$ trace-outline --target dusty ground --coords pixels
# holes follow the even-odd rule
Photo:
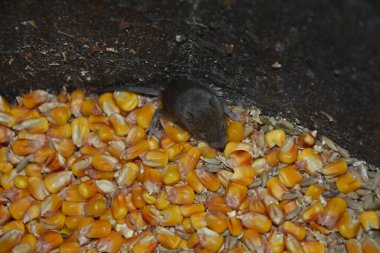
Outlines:
[[[15,95],[33,88],[49,88],[57,90],[64,85],[70,88],[81,86],[93,90],[117,80],[124,80],[135,83],[166,78],[175,75],[185,75],[195,79],[212,81],[227,91],[227,97],[236,103],[246,105],[258,105],[267,114],[273,115],[280,114],[292,121],[299,120],[300,124],[316,129],[329,136],[358,157],[380,165],[380,56],[379,52],[380,38],[380,1],[341,0],[335,1],[269,1],[265,0],[169,1],[148,0],[144,1],[7,1],[0,2],[0,80],[2,87],[0,93],[12,99]],[[282,68],[276,69],[271,66],[278,61]]]

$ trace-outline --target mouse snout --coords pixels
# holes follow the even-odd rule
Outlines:
[[[220,140],[212,141],[209,143],[212,147],[217,148],[223,148],[226,144],[226,138],[221,138]]]

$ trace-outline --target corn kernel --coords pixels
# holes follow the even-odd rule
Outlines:
[[[244,127],[243,122],[237,121],[232,121],[234,122],[230,123],[227,129],[227,136],[228,142],[240,142],[244,137]]]
[[[315,149],[310,148],[306,148],[299,154],[298,155],[297,160],[299,163],[303,163],[302,168],[308,173],[312,175],[313,175],[321,170],[323,166],[322,159],[320,155],[313,150]]]
[[[137,125],[143,128],[143,129],[147,129],[150,125],[154,114],[156,109],[157,109],[157,104],[154,102],[153,102],[145,104],[142,108],[137,109],[136,117],[136,121]]]
[[[248,190],[246,186],[242,185],[232,182],[230,182],[226,190],[226,194],[225,192],[226,198],[226,202],[228,206],[234,209],[238,208],[243,202],[247,196]]]
[[[298,148],[294,138],[291,138],[287,139],[281,148],[280,148],[278,156],[279,160],[283,163],[290,164],[296,161],[298,152]]]
[[[52,216],[48,218],[41,218],[40,221],[41,225],[45,227],[46,229],[51,230],[59,230],[63,228],[65,223],[65,216],[62,212],[58,212]]]
[[[252,229],[260,233],[265,233],[269,231],[272,226],[272,221],[265,215],[257,213],[250,212],[245,214],[244,214],[239,217],[237,217],[241,219],[243,226],[247,228]]]
[[[77,118],[76,118],[71,122],[72,138],[72,139],[74,143],[77,147],[81,147],[82,146],[89,135],[90,133],[90,129],[89,127],[87,118],[81,117]]]
[[[321,172],[323,173],[326,178],[330,178],[338,176],[343,175],[347,172],[347,165],[345,161],[343,160],[338,160],[340,161],[333,162],[322,168]]]
[[[180,242],[181,242],[181,238],[169,230],[165,228],[161,227],[157,227],[155,230],[155,234],[158,241],[162,246],[166,248],[171,250],[179,248]]]
[[[380,244],[374,239],[370,238],[366,238],[363,242],[362,245],[362,249],[363,253],[379,253],[380,251]]]
[[[282,253],[285,247],[285,241],[284,236],[283,234],[276,231],[277,230],[272,230],[269,235],[268,240],[268,248],[274,253]]]
[[[86,203],[85,206],[85,214],[88,216],[98,216],[105,212],[107,208],[106,198],[103,196],[99,194],[97,194],[89,199]]]
[[[66,124],[69,119],[71,115],[71,114],[70,110],[66,107],[64,106],[60,106],[62,107],[57,107],[53,109],[49,112],[49,118],[52,123],[56,125],[62,125]]]
[[[193,170],[186,175],[186,180],[189,185],[193,188],[195,192],[200,193],[202,193],[203,192],[205,188]]]
[[[44,217],[50,217],[56,213],[61,207],[63,202],[61,198],[56,194],[49,194],[41,203],[41,216]]]
[[[9,252],[18,244],[22,237],[23,233],[22,231],[15,229],[14,229],[5,233],[0,236],[0,245],[2,246],[0,249],[0,253],[7,253]]]
[[[95,99],[90,98],[83,101],[81,107],[81,113],[86,116],[89,116],[93,115],[97,116],[102,114],[102,111],[99,105]]]
[[[297,223],[290,221],[286,221],[280,226],[280,230],[285,234],[290,234],[300,241],[304,239],[307,233],[306,229],[304,227]]]
[[[269,194],[270,194],[278,200],[281,200],[283,194],[284,194],[288,191],[285,185],[280,181],[278,177],[271,177],[267,182],[267,189]]]
[[[300,242],[295,238],[291,235],[287,235],[286,237],[285,244],[286,248],[289,253],[305,253]]]
[[[305,196],[311,197],[312,200],[316,200],[319,201],[322,193],[324,192],[324,188],[318,185],[312,185],[308,187],[305,193]]]
[[[35,176],[31,176],[28,180],[28,189],[31,194],[35,199],[40,200],[42,201],[45,197],[49,195],[49,191],[46,188],[43,180],[39,177]]]
[[[101,115],[90,115],[88,118],[88,126],[90,130],[94,132],[98,132],[103,126],[108,126],[109,124],[109,117]]]
[[[117,91],[113,93],[113,97],[117,105],[124,111],[129,112],[135,109],[138,105],[139,100],[137,95],[135,93],[123,91]]]
[[[217,214],[207,213],[206,217],[206,221],[208,228],[209,228],[215,232],[219,233],[217,234],[222,234],[227,228],[227,218],[225,215],[221,214]]]
[[[101,219],[95,221],[84,228],[83,228],[85,236],[90,239],[96,239],[108,236],[111,232],[111,225],[109,221],[107,220],[101,220]]]
[[[47,232],[47,233],[38,238],[38,240],[36,244],[36,251],[39,252],[43,253],[47,253],[57,248],[63,243],[63,239],[61,235],[57,232],[51,231],[52,232]]]
[[[126,142],[127,146],[130,146],[139,142],[140,141],[145,139],[146,138],[146,134],[144,129],[138,126],[133,126],[130,130],[125,140],[125,144]]]
[[[151,167],[157,167],[161,168],[164,167],[168,164],[168,155],[165,150],[159,149],[157,150],[150,150],[140,154],[140,157],[144,164]]]
[[[366,232],[371,230],[374,229],[380,229],[380,218],[376,211],[365,211],[360,214],[359,219],[361,225]]]
[[[116,178],[116,180],[119,186],[122,187],[128,187],[133,184],[138,176],[139,172],[139,168],[138,167],[135,163],[129,162],[122,165],[122,166],[118,173],[118,175]]]
[[[207,190],[214,192],[218,190],[219,189],[221,184],[220,181],[216,175],[212,173],[205,170],[198,170],[197,172],[197,176],[199,180],[202,184],[204,186],[208,189]]]
[[[68,201],[64,201],[62,205],[62,212],[64,215],[71,216],[81,216],[85,215],[85,203],[72,202]]]
[[[72,179],[72,172],[68,171],[63,171],[65,172],[60,172],[47,175],[44,180],[44,183],[47,190],[51,193],[57,193],[63,189],[63,188],[71,183]]]
[[[305,210],[302,215],[302,219],[307,222],[311,222],[316,220],[323,212],[323,206],[319,203],[315,203]]]
[[[281,129],[277,129],[270,131],[265,134],[265,141],[268,147],[271,148],[275,146],[276,144],[278,147],[282,147],[285,141],[286,136],[285,132]]]
[[[190,138],[190,134],[186,131],[177,127],[175,127],[171,125],[167,125],[164,129],[166,134],[172,141],[177,142],[185,142],[189,140]]]
[[[347,253],[361,253],[364,251],[362,251],[360,242],[355,239],[350,239],[346,241],[346,249]]]
[[[25,107],[29,109],[32,109],[43,103],[49,98],[49,94],[45,91],[41,90],[35,90],[31,92],[22,97],[22,102]]]
[[[129,147],[121,153],[121,158],[127,160],[127,161],[132,160],[136,158],[141,154],[146,151],[149,150],[149,142],[146,140],[142,140],[132,146]]]
[[[183,220],[183,217],[179,206],[177,205],[169,205],[169,206],[162,210],[161,209],[161,214],[163,218],[162,222],[161,220],[161,225],[164,226],[176,226],[181,224]]]
[[[131,128],[130,127],[126,122],[123,116],[119,115],[121,114],[113,113],[110,118],[110,122],[115,132],[118,136],[126,136],[129,132]]]
[[[318,218],[318,223],[330,229],[334,228],[339,219],[347,209],[347,205],[343,198],[337,197],[332,198],[334,199],[329,200],[326,206],[323,211],[322,215]]]
[[[184,186],[174,186],[170,191],[168,194],[167,199],[173,204],[181,205],[188,204],[192,204],[194,201],[194,192],[193,188],[187,185],[182,185]]]
[[[97,250],[99,250],[99,252],[119,252],[124,243],[124,240],[122,236],[119,232],[113,231],[109,234],[109,235],[100,239],[97,244]]]
[[[194,171],[194,170],[196,167],[200,158],[200,153],[199,149],[195,147],[192,147],[184,151],[179,155],[178,160],[178,165],[181,175],[187,175],[189,172]]]
[[[199,242],[202,247],[211,252],[218,252],[218,251],[221,247],[224,241],[222,236],[215,232],[205,227],[201,228],[197,231],[199,239]]]
[[[164,184],[167,185],[173,185],[179,181],[181,177],[180,174],[178,167],[174,164],[168,164],[162,173],[162,179]]]
[[[253,252],[265,252],[266,244],[266,243],[264,240],[264,239],[259,233],[252,229],[248,229],[243,232],[242,240],[243,242],[248,249]]]
[[[289,165],[285,167],[284,167],[279,170],[279,178],[282,183],[287,187],[292,188],[297,184],[301,182],[303,177],[302,176],[300,172],[298,172],[298,171],[294,165]]]
[[[355,178],[353,174],[349,173],[346,173],[338,178],[336,182],[337,189],[341,192],[346,194],[347,193],[354,191],[362,187],[362,183],[357,179]]]
[[[356,237],[356,236],[358,233],[360,226],[360,224],[358,220],[354,220],[346,211],[340,218],[337,225],[338,230],[341,235],[345,238],[350,239]]]
[[[124,194],[120,192],[115,196],[114,197],[111,206],[111,207],[112,214],[115,220],[124,218],[127,214],[128,212],[128,208]]]
[[[118,160],[115,158],[105,153],[98,153],[94,155],[92,159],[92,166],[97,170],[103,172],[110,172],[119,169],[121,165],[120,165]]]
[[[114,113],[120,113],[120,109],[119,108],[115,102],[111,93],[106,93],[104,94],[103,94],[99,97],[98,102],[103,111],[108,117],[112,115]]]
[[[52,137],[55,138],[71,138],[72,136],[71,125],[69,124],[65,124],[61,126],[50,126],[47,132],[46,133],[47,135]]]

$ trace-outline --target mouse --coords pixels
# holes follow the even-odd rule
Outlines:
[[[157,127],[159,118],[164,118],[172,121],[189,132],[196,139],[207,142],[211,146],[215,148],[223,148],[227,141],[227,130],[225,116],[233,120],[240,120],[240,116],[232,112],[231,110],[222,99],[223,94],[220,88],[212,85],[201,84],[188,79],[173,79],[160,88],[152,88],[133,85],[123,86],[124,90],[141,94],[154,96],[158,96],[161,104],[160,109],[156,110],[151,123],[147,131],[151,134]]]

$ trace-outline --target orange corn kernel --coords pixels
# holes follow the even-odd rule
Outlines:
[[[234,173],[228,170],[219,170],[217,173],[217,175],[220,181],[223,186],[223,187],[227,188],[230,181]],[[233,182],[244,185],[245,182],[239,179]],[[248,179],[247,182],[249,179],[248,177]]]
[[[7,123],[13,123],[12,126],[15,124],[16,123],[18,123],[24,120],[31,119],[35,118],[40,117],[40,114],[36,109],[30,110],[25,107],[21,106],[17,106],[17,107],[12,108],[10,113],[12,117],[10,117],[8,118],[12,121]],[[4,113],[3,117],[9,115],[9,113]],[[3,119],[6,120],[7,118],[7,117]],[[1,113],[0,113],[1,116],[3,114]],[[11,126],[7,126],[10,127],[11,127]]]
[[[196,167],[200,158],[200,153],[199,149],[195,147],[192,147],[184,151],[179,155],[178,162],[178,166],[181,173],[181,175],[187,175],[189,172],[194,171],[194,170]]]
[[[163,218],[162,222],[161,223],[162,226],[176,226],[181,224],[183,220],[183,217],[179,206],[177,205],[171,205],[165,208],[166,209],[161,210],[161,214]]]
[[[380,229],[380,218],[377,212],[375,211],[365,211],[360,214],[359,219],[360,223],[364,230],[365,231],[367,232],[373,229]]]
[[[319,201],[322,193],[324,192],[324,188],[318,185],[310,185],[305,192],[305,196],[311,197],[312,200],[316,200]]]
[[[346,173],[338,178],[336,182],[337,189],[341,192],[346,194],[347,193],[354,191],[362,187],[362,182],[357,179],[356,179],[354,175],[350,173]]]
[[[219,178],[214,174],[205,170],[198,170],[197,172],[197,176],[199,180],[202,184],[204,186],[208,189],[207,190],[214,192],[218,190],[219,189],[221,184]]]
[[[11,108],[8,101],[2,96],[0,94],[0,111],[4,112],[9,113],[11,112]]]
[[[78,188],[79,194],[82,197],[86,199],[90,198],[94,196],[98,193],[98,191],[95,184],[95,181],[91,179],[89,179],[79,184]]]
[[[115,141],[120,140],[120,138],[110,126],[106,125],[100,127],[97,133],[100,141],[104,143],[108,143],[111,141]]]
[[[295,238],[291,235],[287,235],[285,241],[285,246],[288,252],[291,253],[305,253],[300,242]]]
[[[235,142],[240,142],[244,137],[244,126],[243,122],[237,121],[232,121],[234,122],[230,123],[227,129],[227,136],[228,142],[237,141]]]
[[[343,199],[339,197],[335,197],[328,201],[328,202],[324,209],[322,214],[318,219],[318,223],[330,229],[334,228],[339,219],[347,209],[347,205],[344,199]]]
[[[309,253],[324,253],[325,251],[325,246],[321,242],[315,241],[305,241],[301,243],[302,245],[303,251]]]
[[[249,185],[253,182],[254,176],[254,170],[252,166],[250,165],[240,165],[238,166],[233,168],[234,172],[230,179],[233,182],[244,185],[248,186]]]
[[[5,233],[0,236],[0,245],[2,246],[0,249],[0,253],[6,253],[11,252],[12,248],[13,248],[18,244],[22,237],[23,236],[23,232],[17,229],[13,229]]]
[[[85,205],[85,212],[87,216],[98,216],[105,212],[107,208],[106,198],[100,194],[96,194],[93,198],[92,196],[89,200],[88,199]]]
[[[102,111],[99,105],[95,99],[90,98],[85,100],[84,100],[81,107],[81,113],[86,116],[97,115],[101,115],[102,113]]]
[[[14,183],[15,187],[17,187],[19,189],[26,189],[28,186],[28,177],[23,175],[19,175],[14,178]]]
[[[140,172],[139,168],[135,163],[129,162],[124,164],[115,176],[117,182],[120,187],[128,187],[132,185],[134,183]]]
[[[331,230],[327,229],[326,227],[322,226],[317,223],[310,223],[309,225],[312,229],[317,231],[323,234],[327,235],[331,233]]]
[[[107,220],[103,220],[99,219],[101,220],[97,220],[83,228],[84,235],[88,238],[91,239],[97,239],[108,236],[111,232],[111,225],[109,221]]]
[[[380,246],[379,242],[374,239],[370,238],[367,238],[363,241],[362,245],[362,249],[363,253],[379,253],[380,251]]]
[[[280,181],[278,177],[271,177],[267,182],[267,189],[269,194],[270,194],[278,200],[281,200],[283,194],[285,194],[288,190],[284,184]]]
[[[167,125],[166,127],[165,125],[165,132],[166,134],[172,141],[177,142],[185,142],[189,140],[190,138],[190,134],[186,131],[177,127],[171,125]]]
[[[333,162],[322,168],[321,172],[323,173],[326,178],[330,178],[338,176],[343,175],[347,172],[347,165],[345,161],[343,160],[338,160],[340,161]]]
[[[346,249],[347,253],[361,253],[363,252],[361,246],[360,242],[358,240],[354,239],[350,239],[346,241]]]
[[[96,132],[104,126],[108,126],[109,124],[109,119],[107,116],[99,115],[90,115],[88,118],[88,126],[91,131]]]
[[[72,140],[73,139],[51,139],[51,141],[53,144],[56,151],[65,158],[69,158],[74,152],[75,150],[75,146]]]
[[[119,114],[115,113],[111,115],[110,120],[111,125],[118,136],[126,136],[129,132],[131,128],[130,127],[126,122],[123,116],[122,116]]]
[[[156,109],[157,109],[157,104],[154,102],[153,102],[145,104],[142,108],[137,109],[136,117],[136,121],[137,125],[145,129],[149,127]]]
[[[129,112],[135,109],[138,105],[139,100],[137,95],[135,93],[123,91],[116,91],[113,93],[113,97],[117,105],[124,111]]]
[[[122,152],[120,157],[128,161],[128,160],[132,160],[136,158],[141,154],[146,151],[149,150],[149,142],[146,140],[142,140],[132,146],[127,148],[127,149]]]
[[[155,203],[157,199],[157,198],[156,194],[150,194],[146,191],[144,191],[142,195],[142,197],[146,203],[151,205]]]
[[[120,113],[120,109],[119,108],[115,102],[111,93],[104,93],[98,98],[98,102],[103,111],[108,117],[112,115],[114,113]]]
[[[7,113],[1,112],[0,113],[0,125],[3,126],[10,128],[14,126],[16,122],[16,121],[15,117]]]
[[[170,191],[167,197],[168,200],[173,204],[183,205],[186,204],[191,204],[195,201],[194,200],[195,197],[193,188],[187,185],[182,185],[184,186],[174,186]]]
[[[43,200],[49,193],[45,186],[44,181],[39,177],[35,176],[31,176],[28,180],[28,189],[31,194],[35,199],[39,200]]]
[[[298,171],[294,165],[289,165],[284,167],[279,170],[279,178],[282,183],[287,187],[292,188],[297,184],[301,182],[303,177],[302,176],[300,172]]]
[[[14,187],[14,180],[17,175],[17,174],[16,170],[12,170],[8,172],[1,175],[0,173],[0,184],[5,190],[10,189]]]
[[[63,228],[65,223],[65,216],[62,212],[58,212],[52,216],[48,218],[41,218],[40,221],[41,225],[45,228],[49,230],[59,230]]]
[[[71,99],[70,104],[71,111],[75,117],[77,117],[81,115],[81,108],[83,103],[85,99],[85,95],[83,91],[79,90],[76,90],[72,92],[70,96]]]
[[[92,159],[92,166],[97,170],[103,172],[109,172],[117,170],[121,167],[118,160],[115,158],[105,153],[98,153],[94,155]]]
[[[242,238],[242,240],[245,245],[250,251],[255,252],[265,252],[265,250],[267,246],[265,241],[263,237],[256,231],[252,229],[248,229],[244,231]]]
[[[124,240],[122,236],[119,232],[113,231],[107,236],[102,238],[101,237],[97,244],[97,250],[99,250],[99,252],[119,252],[124,243]]]
[[[270,203],[266,208],[266,212],[269,217],[275,225],[279,225],[283,223],[285,219],[285,215],[284,212],[279,204],[275,203]]]
[[[110,141],[108,144],[107,150],[112,156],[116,157],[120,157],[122,151],[126,149],[126,146],[124,142],[119,140],[120,141]]]
[[[257,213],[250,212],[237,217],[241,219],[243,226],[250,229],[254,229],[256,231],[260,233],[265,233],[269,231],[272,226],[272,221],[265,215]]]
[[[191,215],[190,218],[191,225],[193,229],[198,230],[199,228],[206,227],[207,225],[206,217],[207,213],[205,212],[198,212]]]
[[[40,217],[41,215],[41,201],[37,200],[32,203],[32,204],[25,213],[25,214],[22,220],[25,224],[26,223]]]
[[[7,173],[11,172],[11,171],[14,167],[11,163],[7,162],[0,162],[0,173]],[[17,175],[15,178],[16,180]],[[16,184],[15,186],[17,187]]]
[[[1,232],[3,234],[14,229],[16,229],[25,233],[25,227],[23,222],[22,221],[14,220],[9,222],[2,227]]]
[[[296,143],[295,138],[290,138],[285,141],[284,145],[280,148],[278,156],[279,160],[283,163],[290,164],[296,161],[298,152],[298,148]]]
[[[15,154],[21,156],[26,156],[36,152],[39,149],[43,146],[43,143],[36,141],[25,139],[18,139],[14,141],[11,144],[12,149]]]
[[[298,144],[303,148],[312,148],[310,147],[314,146],[316,139],[312,132],[308,131],[301,134],[300,135],[298,139]]]
[[[164,184],[167,185],[173,185],[179,181],[181,177],[180,174],[179,170],[176,164],[168,164],[162,173],[162,179]]]
[[[298,154],[297,160],[300,164],[301,162],[301,167],[308,173],[312,175],[313,175],[317,172],[318,172],[322,169],[323,165],[322,159],[320,155],[314,151],[315,150],[311,148],[307,148],[303,150],[302,151],[302,152]]]
[[[271,148],[277,145],[278,147],[282,147],[285,141],[286,136],[285,132],[281,129],[276,129],[271,131],[270,131],[265,134],[265,141],[268,147]]]
[[[162,221],[162,216],[159,210],[154,207],[156,206],[151,205],[148,205],[144,206],[141,212],[141,215],[145,222],[150,225],[155,226],[159,225]]]
[[[201,182],[200,181],[198,177],[193,170],[186,175],[186,180],[189,185],[193,188],[195,192],[200,193],[202,193],[203,192],[205,188]]]
[[[62,205],[62,213],[68,216],[80,216],[85,215],[85,203],[73,202],[68,201],[64,201]]]
[[[58,125],[62,125],[66,124],[69,119],[71,115],[71,113],[69,109],[65,106],[61,106],[53,109],[49,112],[49,119],[53,124]]]
[[[182,205],[180,208],[181,212],[181,214],[185,217],[189,217],[194,214],[200,212],[204,212],[205,210],[205,206],[203,204],[199,203],[197,204]]]
[[[15,134],[9,129],[5,127],[0,126],[0,144],[4,144],[9,142],[14,136]]]
[[[128,208],[124,194],[121,192],[117,194],[113,199],[111,206],[111,207],[112,214],[115,220],[124,218],[127,214],[128,212]]]
[[[71,125],[69,124],[63,124],[65,125],[57,126],[50,126],[50,127],[46,133],[49,136],[55,138],[71,138],[72,136]]]
[[[207,142],[199,142],[197,148],[200,150],[201,156],[208,158],[212,158],[216,157],[217,151],[206,143]]]
[[[157,239],[160,244],[167,249],[169,249],[171,250],[179,248],[181,240],[181,238],[174,233],[167,229],[162,227],[157,227],[154,232]]]
[[[250,201],[249,208],[250,212],[252,212],[264,214],[266,213],[266,208],[263,202],[259,198],[255,198]]]
[[[218,212],[226,214],[232,210],[227,204],[224,197],[223,196],[215,195],[211,195],[207,197],[205,205],[209,212],[215,213],[219,213]]]
[[[138,126],[133,126],[130,130],[125,140],[125,143],[129,146],[133,145],[137,143],[142,140],[146,139],[146,134],[144,129]]]
[[[157,167],[161,168],[166,166],[168,163],[168,155],[165,150],[160,149],[156,150],[149,150],[139,155],[144,164],[151,167]]]
[[[143,171],[143,178],[142,180],[145,187],[145,188],[149,194],[156,193],[160,192],[162,185],[162,178],[160,173],[157,169],[153,169],[149,168]]]
[[[57,248],[63,243],[63,239],[59,232],[50,231],[52,232],[47,232],[47,233],[38,238],[36,245],[36,251],[39,252],[43,253],[47,253]]]
[[[323,206],[319,203],[315,203],[305,210],[302,215],[302,219],[307,222],[311,222],[316,220],[323,212]]]
[[[62,171],[64,172],[59,172],[47,175],[44,180],[44,183],[47,190],[51,193],[57,193],[63,189],[63,188],[71,183],[72,179],[72,172],[68,171]]]
[[[281,233],[277,232],[277,230],[272,230],[269,235],[268,240],[268,247],[271,251],[273,253],[282,253],[285,247],[285,242],[284,235]]]
[[[246,197],[248,192],[247,186],[242,185],[232,182],[230,182],[226,190],[225,197],[227,205],[232,208],[235,209],[237,208],[242,204]]]
[[[139,241],[133,244],[132,249],[132,253],[150,253],[154,251],[158,244],[158,242],[154,235],[149,231],[148,233],[144,233],[144,235],[140,237],[139,235]]]
[[[46,91],[40,90],[36,90],[32,91],[22,97],[22,102],[25,107],[29,109],[32,109],[45,102],[50,97],[48,93]]]
[[[87,118],[81,117],[77,117],[79,118],[75,118],[71,123],[72,137],[72,139],[74,143],[77,147],[81,147],[82,146],[89,135],[90,134],[90,130]]]
[[[267,163],[272,167],[275,167],[279,165],[280,161],[278,157],[279,152],[279,148],[271,148],[266,155],[266,159]]]
[[[34,235],[27,233],[29,234],[25,234],[21,239],[18,245],[12,249],[12,253],[19,252],[34,252],[35,250],[36,245],[37,241],[36,237]]]
[[[224,241],[223,236],[222,236],[215,232],[205,227],[198,229],[197,233],[198,233],[199,242],[202,247],[210,252],[218,252],[218,251],[221,247]]]
[[[229,231],[229,233],[233,236],[239,236],[243,231],[243,226],[241,220],[235,217],[229,217],[227,220],[227,227]]]
[[[306,229],[301,225],[297,223],[290,221],[285,221],[280,227],[280,229],[283,233],[287,235],[290,234],[300,241],[304,239],[307,233]]]
[[[8,222],[11,218],[11,216],[8,209],[3,205],[0,205],[0,226],[2,226]]]
[[[41,203],[41,216],[44,217],[50,217],[56,213],[58,212],[58,211],[61,207],[63,202],[61,198],[56,194],[49,194]]]
[[[132,198],[133,204],[136,208],[140,208],[146,205],[145,199],[144,201],[142,194],[143,195],[144,190],[141,184],[136,184],[138,185],[134,185],[132,189]]]
[[[66,201],[79,202],[83,202],[87,200],[79,194],[79,184],[72,184],[66,188],[61,192],[58,194]]]
[[[68,229],[73,230],[75,230],[79,228],[82,228],[92,223],[95,220],[91,217],[81,216],[67,216],[65,220],[65,225]]]
[[[163,191],[158,195],[158,196],[154,204],[155,205],[157,209],[161,210],[164,209],[170,205],[170,201],[168,200],[167,199],[167,193]]]
[[[83,252],[85,251],[78,242],[65,242],[60,245],[59,250],[60,253],[70,253],[79,252]]]
[[[219,233],[217,234],[222,234],[227,228],[227,218],[225,215],[221,214],[217,214],[207,213],[205,218],[208,228],[209,228],[215,232]]]
[[[340,218],[338,222],[337,227],[339,232],[344,238],[349,239],[356,237],[356,236],[358,233],[360,226],[360,224],[358,220],[354,220],[346,211]]]

